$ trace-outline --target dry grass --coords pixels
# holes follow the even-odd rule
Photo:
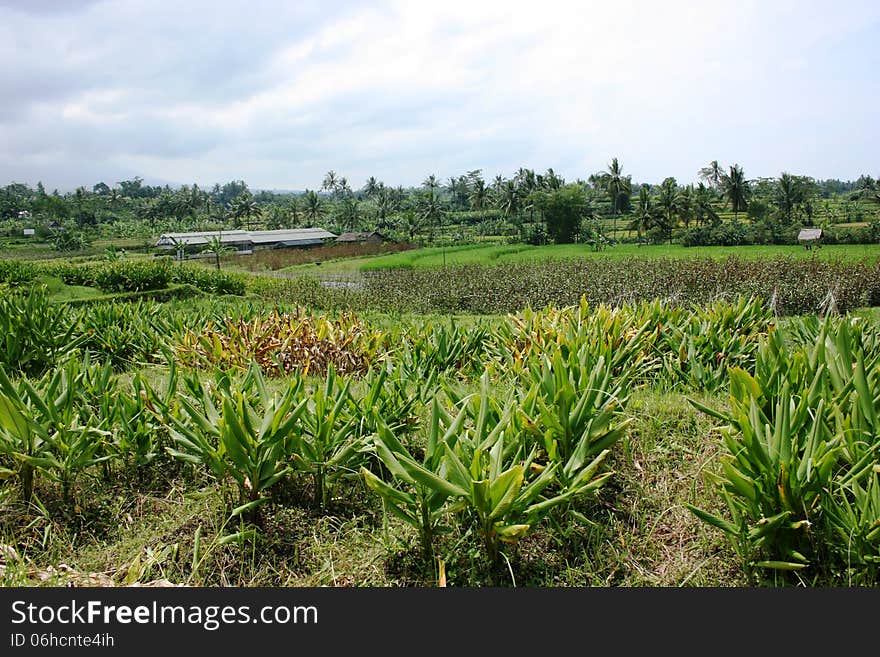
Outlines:
[[[292,248],[286,249],[271,249],[259,250],[248,256],[228,256],[221,261],[225,264],[252,272],[275,271],[292,266],[350,258],[392,254],[416,248],[416,245],[405,243],[386,243],[372,244],[344,243],[342,244],[333,244],[307,249]]]

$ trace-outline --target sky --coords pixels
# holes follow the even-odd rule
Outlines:
[[[880,176],[880,3],[874,1],[602,2],[413,0],[373,2],[194,0],[0,0],[0,185],[19,181],[64,190],[140,177],[153,184],[212,183],[243,179],[254,189],[315,189],[331,168],[357,188],[371,175],[391,185],[418,185],[430,173],[443,179],[481,168],[487,178],[512,175],[519,167],[555,171],[571,181],[602,170],[614,156],[637,182],[658,182],[670,175],[687,184],[710,160],[743,165],[747,177],[776,176],[783,171],[820,178],[854,179],[864,173]]]

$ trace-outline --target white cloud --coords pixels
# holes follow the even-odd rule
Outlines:
[[[172,13],[158,3],[135,1],[93,5],[58,17],[0,10],[0,55],[10,64],[0,76],[12,97],[0,116],[0,138],[13,147],[0,155],[0,177],[37,180],[48,153],[55,158],[54,172],[69,167],[68,184],[85,183],[76,164],[88,157],[88,170],[137,170],[142,175],[202,184],[243,177],[255,187],[314,188],[330,167],[355,182],[379,173],[390,183],[416,184],[431,171],[444,177],[474,168],[507,175],[520,166],[551,167],[571,178],[588,176],[616,155],[637,179],[656,181],[669,174],[688,181],[706,160],[738,161],[756,175],[774,175],[781,167],[819,176],[852,177],[874,165],[879,130],[865,107],[876,103],[879,89],[874,75],[856,87],[841,81],[840,69],[876,71],[879,8],[872,3],[807,4],[798,2],[716,4],[689,2],[410,2],[395,0],[380,4],[292,7],[291,3],[206,2]],[[821,154],[803,144],[820,129],[823,135]]]

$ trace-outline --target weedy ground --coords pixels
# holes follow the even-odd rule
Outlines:
[[[415,531],[386,512],[358,478],[341,483],[325,513],[312,510],[307,481],[285,480],[272,506],[262,509],[259,532],[253,540],[218,545],[218,541],[235,529],[218,487],[184,466],[168,461],[165,467],[151,469],[155,477],[106,486],[99,480],[91,481],[73,512],[65,510],[58,491],[51,490],[32,508],[8,504],[0,522],[0,542],[20,545],[18,562],[9,564],[0,580],[5,585],[53,584],[60,580],[45,571],[63,564],[78,573],[98,573],[117,583],[163,579],[176,583],[215,586],[436,586],[441,559],[448,586],[733,586],[747,584],[740,562],[723,536],[687,511],[686,502],[710,509],[721,508],[715,494],[704,485],[702,475],[719,449],[712,421],[692,407],[683,394],[644,389],[633,394],[628,409],[632,422],[609,464],[616,474],[595,499],[575,504],[576,521],[569,512],[556,514],[504,554],[504,569],[495,573],[483,559],[477,537],[451,530],[441,537],[437,563],[423,561]]]

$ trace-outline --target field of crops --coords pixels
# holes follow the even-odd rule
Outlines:
[[[549,265],[516,265],[383,274],[356,290],[323,288],[315,281],[284,281],[164,263],[3,264],[0,326],[0,581],[4,584],[170,582],[213,585],[567,586],[572,585],[873,585],[880,562],[880,317],[857,308],[879,304],[877,264],[782,260],[700,260],[683,267],[670,258],[625,271],[578,261],[552,275]],[[53,302],[41,282],[45,276],[102,293],[80,302]],[[447,295],[485,295],[478,304],[406,303],[426,289],[429,284]],[[494,315],[404,315],[401,311],[444,312],[450,309]],[[587,294],[571,281],[599,280],[602,294]],[[169,291],[191,289],[184,299]]]
[[[597,252],[588,244],[533,246],[525,244],[477,244],[449,247],[433,247],[414,249],[392,254],[352,259],[340,259],[321,263],[320,267],[301,265],[294,260],[285,271],[298,274],[321,274],[401,268],[431,268],[469,264],[489,265],[494,264],[533,262],[578,258],[588,258],[602,260],[640,258],[701,258],[724,259],[732,256],[747,259],[762,259],[784,257],[840,261],[880,260],[880,245],[828,245],[816,250],[808,250],[798,246],[685,247],[678,245],[653,245],[621,244],[609,247]]]

